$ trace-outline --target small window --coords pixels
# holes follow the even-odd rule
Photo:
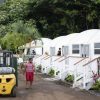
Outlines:
[[[95,54],[100,54],[100,49],[95,49]]]
[[[94,54],[100,54],[100,43],[95,43],[94,46]]]
[[[94,48],[100,48],[100,43],[95,43],[94,46]]]
[[[79,45],[72,45],[72,53],[75,54],[79,54]]]

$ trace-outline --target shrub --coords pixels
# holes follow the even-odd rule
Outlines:
[[[100,91],[100,81],[96,81],[93,85],[91,89],[93,90],[97,90]]]
[[[66,83],[67,82],[73,83],[74,79],[74,76],[72,75],[68,75],[65,79]]]
[[[55,69],[51,69],[49,72],[50,77],[51,76],[54,76],[55,71],[53,70]]]

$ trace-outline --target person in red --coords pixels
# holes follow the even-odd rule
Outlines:
[[[28,82],[30,82],[30,88],[32,88],[32,86],[34,78],[34,66],[32,62],[32,58],[29,58],[28,64],[27,62],[25,66],[26,79],[26,88],[28,88]]]

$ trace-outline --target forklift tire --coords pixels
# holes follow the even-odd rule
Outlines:
[[[17,90],[16,85],[12,90],[11,95],[12,97],[16,97]]]

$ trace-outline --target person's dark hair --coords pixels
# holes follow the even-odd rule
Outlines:
[[[31,58],[29,58],[29,61],[33,59]]]
[[[61,48],[58,49],[61,50]]]
[[[61,56],[61,48],[59,48],[57,55],[60,56]]]

